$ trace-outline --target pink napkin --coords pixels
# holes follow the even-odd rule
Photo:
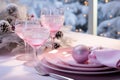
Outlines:
[[[103,64],[103,65],[115,68],[120,68],[120,50],[106,49],[102,49],[98,50],[93,50],[89,56],[88,58],[88,62],[94,64]]]

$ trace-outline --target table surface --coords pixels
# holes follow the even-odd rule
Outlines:
[[[5,58],[1,57],[0,58],[0,80],[57,80],[55,79],[50,77],[46,77],[38,75],[36,70],[35,69],[31,67],[27,67],[23,65],[24,61],[19,61],[15,59],[16,56],[12,57],[3,57]]]
[[[50,77],[46,77],[38,75],[34,68],[28,67],[27,67],[23,65],[24,61],[19,61],[14,58],[18,55],[14,56],[6,56],[0,55],[0,80],[57,80],[55,79]],[[111,39],[107,38],[100,37],[86,34],[78,33],[76,33],[66,30],[68,28],[64,29],[63,28],[64,35],[64,39],[65,37],[67,41],[68,39],[68,43],[70,46],[74,46],[80,44],[84,44],[90,46],[101,46],[110,48],[119,49],[120,49],[120,41],[118,40]],[[70,44],[69,42],[70,39]]]

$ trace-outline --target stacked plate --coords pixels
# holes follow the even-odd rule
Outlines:
[[[91,75],[98,74],[108,74],[113,73],[120,72],[120,70],[113,68],[108,67],[103,65],[93,64],[86,63],[82,64],[77,63],[73,58],[71,54],[71,48],[63,48],[65,49],[54,50],[45,54],[45,55],[41,61],[41,63],[44,67],[49,68],[53,70],[54,70],[66,73],[79,74]]]

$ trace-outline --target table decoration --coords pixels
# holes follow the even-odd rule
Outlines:
[[[110,49],[102,49],[100,50],[96,50],[92,51],[92,52],[89,57],[89,62],[92,63],[96,63],[97,62],[98,63],[103,64],[110,67],[117,68],[119,69],[120,67],[120,50]],[[93,58],[94,58],[94,59],[93,60]]]
[[[18,19],[25,19],[26,17],[25,11],[26,13],[25,7],[23,10],[23,5],[21,5],[21,6],[14,3],[10,3],[8,4],[4,3],[4,1],[1,2],[0,17],[0,30],[1,28],[0,33],[0,49],[4,49],[13,53],[14,54],[19,50],[20,52],[19,48],[24,48],[23,40],[18,37],[14,32],[15,28],[14,23],[15,25],[15,20]],[[24,10],[24,12],[21,11]],[[20,15],[21,13],[22,15],[22,16]]]

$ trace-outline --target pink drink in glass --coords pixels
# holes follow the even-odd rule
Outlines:
[[[49,37],[49,31],[46,29],[39,26],[36,27],[38,28],[33,28],[33,27],[26,29],[24,33],[23,31],[24,35],[24,40],[33,47],[38,48],[43,44],[44,44]],[[31,26],[33,25],[29,25],[29,27]]]
[[[42,15],[41,18],[42,24],[46,26],[49,26],[50,29],[50,33],[51,37],[54,37],[57,32],[63,25],[64,20],[64,16],[62,15],[53,15],[55,16],[51,15],[53,16],[49,15]]]

